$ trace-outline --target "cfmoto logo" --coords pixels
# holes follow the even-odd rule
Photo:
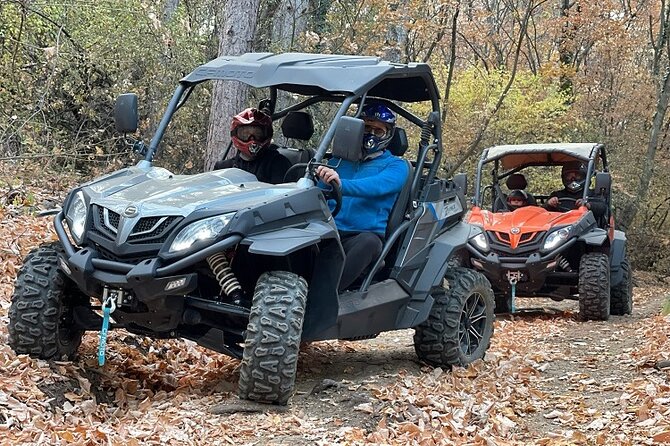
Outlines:
[[[518,227],[515,227],[511,228],[510,232],[513,234],[518,234],[520,233],[520,229]]]
[[[128,205],[123,212],[123,215],[126,217],[135,217],[138,213],[138,208],[134,205]]]

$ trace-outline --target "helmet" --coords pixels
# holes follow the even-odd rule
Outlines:
[[[562,182],[566,189],[571,192],[578,192],[583,190],[586,182],[586,175],[587,171],[586,166],[582,161],[572,161],[563,165],[561,173]]]
[[[389,144],[394,132],[396,117],[392,111],[386,106],[380,103],[371,103],[364,106],[360,116],[366,123],[365,131],[363,139],[363,150],[369,154],[384,150]],[[368,121],[376,121],[382,123],[386,128],[386,132],[382,132],[380,128],[366,125]]]
[[[508,208],[512,211],[517,209],[528,205],[528,194],[524,191],[520,189],[515,189],[510,192],[506,199]]]
[[[270,144],[273,134],[272,121],[271,117],[259,110],[254,108],[248,108],[233,117],[231,124],[231,137],[233,145],[236,149],[248,157],[253,158],[264,148]]]

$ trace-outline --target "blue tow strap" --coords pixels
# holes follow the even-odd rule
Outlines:
[[[103,366],[105,362],[105,352],[108,332],[109,322],[111,312],[115,309],[114,301],[111,299],[109,299],[103,303],[103,316],[102,325],[99,338],[98,356],[98,360],[99,366]]]
[[[515,308],[516,286],[516,281],[512,281],[511,284],[511,313],[515,313],[516,309]]]

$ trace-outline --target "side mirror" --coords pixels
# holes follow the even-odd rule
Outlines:
[[[610,191],[611,187],[611,174],[608,172],[598,172],[595,177],[595,184],[594,191],[596,195],[609,196]]]
[[[333,139],[332,148],[332,152],[333,156],[352,161],[357,161],[361,159],[362,155],[361,144],[362,146],[365,125],[363,120],[357,118],[346,116],[342,116],[338,122]]]
[[[119,95],[116,100],[114,110],[114,117],[116,130],[121,133],[133,133],[137,130],[138,124],[138,99],[136,94],[132,93],[128,93]]]
[[[454,175],[454,176],[452,180],[457,187],[462,191],[464,195],[467,195],[467,174],[465,173],[461,173]]]

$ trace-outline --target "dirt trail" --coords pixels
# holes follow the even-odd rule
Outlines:
[[[652,442],[652,432],[666,432],[670,427],[670,391],[668,370],[657,370],[635,354],[649,345],[644,328],[660,325],[666,335],[670,333],[669,321],[658,317],[667,288],[653,287],[636,288],[635,312],[629,316],[613,317],[607,322],[581,322],[577,316],[578,304],[570,301],[558,302],[541,299],[520,299],[519,305],[527,308],[514,316],[502,315],[497,322],[495,337],[485,363],[474,375],[460,374],[459,378],[477,378],[482,375],[495,374],[494,368],[503,364],[507,376],[497,382],[502,385],[521,371],[504,361],[507,355],[536,360],[534,372],[525,384],[535,394],[530,407],[520,404],[502,412],[509,422],[506,438],[520,444],[642,444]],[[374,431],[384,414],[401,415],[407,411],[397,410],[397,405],[410,407],[413,399],[388,401],[375,398],[376,389],[397,385],[398,381],[430,374],[433,370],[418,363],[412,347],[412,330],[384,334],[373,340],[354,343],[331,343],[327,351],[306,349],[301,363],[299,391],[292,404],[291,413],[306,413],[323,420],[330,419],[339,420],[338,424],[361,428],[367,432]],[[290,435],[268,438],[266,444],[315,444],[312,438]],[[648,398],[657,396],[656,421]],[[312,388],[320,389],[324,378],[331,387],[314,395]],[[647,397],[635,398],[635,388],[642,388]],[[485,392],[488,384],[484,378],[482,388],[474,390]],[[662,395],[652,388],[654,383],[659,385]],[[646,281],[656,280],[647,275]]]
[[[670,438],[670,369],[653,367],[660,361],[670,359],[670,319],[657,316],[670,286],[649,275],[636,274],[634,314],[604,322],[582,322],[577,319],[577,303],[521,299],[520,306],[547,305],[555,310],[500,317],[486,359],[466,369],[444,371],[419,364],[413,349],[412,330],[386,333],[372,340],[356,342],[320,342],[303,346],[299,362],[297,394],[286,409],[242,403],[235,396],[239,362],[183,341],[154,341],[120,332],[112,333],[108,343],[108,362],[103,368],[97,366],[97,335],[86,334],[77,362],[47,362],[14,355],[7,345],[7,312],[20,254],[47,238],[42,221],[5,221],[0,228],[0,267],[4,272],[0,277],[0,444],[96,444],[319,445],[346,444],[432,445],[467,444],[481,445],[530,444],[649,444]]]

